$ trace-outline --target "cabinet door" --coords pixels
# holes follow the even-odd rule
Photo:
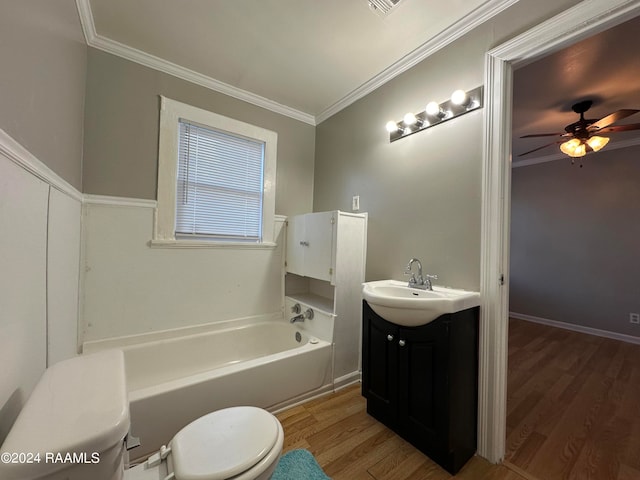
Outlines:
[[[305,245],[305,215],[301,215],[290,217],[287,221],[287,236],[285,258],[286,256],[286,271],[298,275],[304,276],[304,256],[306,248]]]
[[[362,384],[363,396],[367,397],[367,411],[379,420],[388,425],[395,425],[397,420],[398,368],[397,358],[398,354],[398,327],[386,321],[373,312],[367,303],[363,301],[363,317]]]
[[[398,417],[399,427],[405,437],[416,446],[424,451],[436,454],[446,447],[448,420],[448,356],[447,351],[448,323],[437,320],[432,323],[417,328],[399,328],[398,362],[399,366]]]
[[[319,212],[305,215],[305,236],[306,246],[304,256],[304,264],[305,276],[322,280],[330,281],[332,274],[332,251],[334,224],[333,219],[334,212]]]

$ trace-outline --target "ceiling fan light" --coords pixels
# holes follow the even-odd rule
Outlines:
[[[610,139],[607,137],[591,136],[586,142],[591,148],[594,152],[596,152],[600,150],[605,146],[606,146]]]
[[[560,146],[560,150],[567,155],[574,157],[580,156],[584,155],[584,153],[576,155],[576,151],[579,147],[583,146],[580,140],[576,138],[570,140],[561,144]]]
[[[586,145],[584,144],[580,144],[578,147],[577,146],[573,152],[572,158],[573,157],[581,157],[585,155],[586,155]]]

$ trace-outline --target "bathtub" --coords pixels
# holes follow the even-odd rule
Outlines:
[[[140,438],[141,446],[130,452],[132,458],[140,458],[149,455],[168,442],[186,424],[209,412],[235,405],[251,405],[269,409],[330,385],[332,381],[332,347],[329,342],[310,337],[303,331],[285,321],[279,320],[230,327],[225,329],[123,346],[130,408],[132,434]]]

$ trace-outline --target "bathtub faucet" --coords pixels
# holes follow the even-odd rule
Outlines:
[[[309,308],[304,312],[304,314],[301,313],[295,316],[290,319],[290,323],[302,322],[306,319],[313,319],[314,315],[313,309]]]

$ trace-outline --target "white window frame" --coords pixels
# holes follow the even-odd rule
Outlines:
[[[251,248],[274,247],[275,188],[277,148],[277,133],[272,131],[214,113],[161,96],[157,200],[152,246],[200,247],[220,247]],[[196,240],[175,237],[179,133],[179,119],[195,123],[218,130],[264,142],[263,202],[261,242],[233,242],[216,239]]]

